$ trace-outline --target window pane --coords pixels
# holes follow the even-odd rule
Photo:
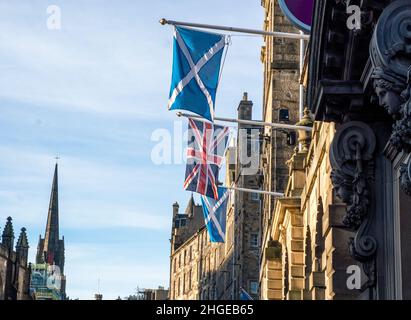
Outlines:
[[[256,281],[251,281],[250,284],[250,293],[253,294],[258,294],[258,282]]]
[[[254,233],[250,235],[250,246],[253,247],[258,247],[259,243],[258,242],[258,234]]]
[[[260,195],[257,193],[251,193],[251,200],[254,201],[259,201],[260,199]]]

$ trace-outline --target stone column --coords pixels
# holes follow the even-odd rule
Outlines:
[[[286,297],[287,300],[303,300],[304,280],[304,271],[305,267],[304,258],[304,230],[303,217],[299,211],[300,210],[291,210],[289,211],[291,226],[290,230],[289,257],[289,290]]]
[[[263,276],[263,283],[262,287],[265,289],[263,293],[263,299],[272,300],[283,300],[283,280],[282,257],[282,251],[280,242],[271,241],[268,246],[265,250],[266,263],[265,268],[265,272]]]

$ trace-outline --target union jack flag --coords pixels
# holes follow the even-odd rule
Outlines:
[[[227,145],[229,137],[229,128],[212,124],[208,122],[193,119],[189,118],[189,123],[188,127],[189,133],[189,137],[187,153],[187,163],[185,180],[184,185],[185,190],[196,192],[211,198],[218,199],[218,190],[217,186],[219,169],[222,163],[223,158]]]

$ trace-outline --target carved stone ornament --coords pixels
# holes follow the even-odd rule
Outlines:
[[[411,196],[411,161],[407,161],[409,162],[406,164],[401,164],[400,171],[400,184],[402,189],[407,195]]]
[[[380,106],[384,107],[387,111],[396,121],[394,125],[390,143],[399,151],[411,152],[411,0],[397,0],[386,7],[381,15],[375,28],[370,47],[370,53],[373,69],[372,77],[374,89],[379,101]]]
[[[352,256],[357,260],[363,262],[372,260],[377,248],[377,241],[371,236],[367,235],[368,227],[370,219],[368,209],[370,203],[371,191],[370,186],[373,180],[374,174],[373,154],[376,146],[376,138],[372,129],[366,123],[355,121],[344,123],[338,130],[330,147],[330,160],[332,168],[331,179],[337,195],[347,204],[347,212],[343,222],[349,229],[356,231],[356,236],[350,242],[350,251]]]
[[[363,122],[353,121],[344,124],[338,129],[331,146],[330,153],[330,160],[333,170],[331,176],[337,194],[344,202],[348,204],[347,214],[344,220],[344,224],[348,227],[357,230],[361,224],[366,213],[369,202],[369,180],[373,178],[372,167],[372,158],[376,142],[375,136],[371,128]]]

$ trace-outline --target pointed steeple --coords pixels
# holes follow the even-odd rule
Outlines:
[[[64,237],[59,240],[59,215],[58,192],[58,165],[56,162],[55,168],[50,199],[45,234],[43,239],[40,234],[37,250],[36,259],[36,264],[43,264],[54,265],[59,268],[61,279],[61,290],[62,297],[65,297],[65,278],[64,274],[65,252]]]
[[[13,249],[14,243],[14,232],[12,222],[12,218],[8,216],[7,221],[5,227],[2,234],[2,245],[10,249]]]
[[[16,246],[16,250],[17,254],[21,257],[24,257],[27,261],[28,255],[28,251],[29,247],[28,242],[26,231],[26,228],[23,227],[19,236]]]
[[[186,209],[185,212],[186,215],[190,217],[192,217],[194,213],[194,208],[195,204],[194,200],[193,193],[191,193],[191,196]]]
[[[47,221],[44,240],[44,245],[43,249],[47,254],[48,258],[47,259],[49,263],[53,263],[54,258],[55,254],[58,249],[59,235],[59,217],[58,194],[58,164],[56,163],[55,167],[50,200]]]

